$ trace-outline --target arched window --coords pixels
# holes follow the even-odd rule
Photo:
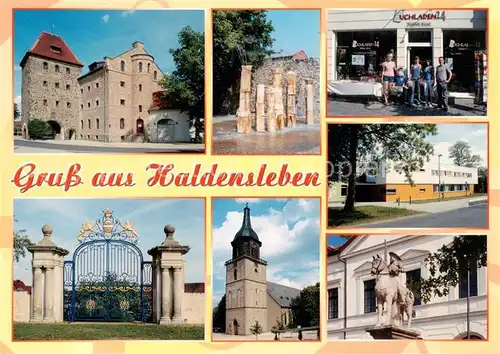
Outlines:
[[[70,68],[66,68],[66,73],[69,74],[70,74]]]
[[[60,70],[59,65],[55,65],[55,72],[59,72]]]
[[[237,269],[234,269],[233,274],[234,276],[234,280],[237,280]]]
[[[140,92],[142,92],[142,84],[139,84],[138,87]]]
[[[139,62],[138,67],[138,71],[141,72],[142,72],[143,68],[143,66],[142,62]]]
[[[81,128],[82,130],[84,126],[84,122],[82,119],[81,121]]]
[[[88,128],[91,129],[91,121],[92,120],[88,119]]]
[[[154,71],[154,80],[157,80],[157,71]]]
[[[125,70],[125,62],[122,60],[120,63],[120,68],[121,72],[124,72]]]
[[[99,124],[99,119],[96,119],[96,127],[98,130],[100,125]]]
[[[120,121],[120,129],[124,129],[125,127],[125,122],[124,118],[121,118]]]
[[[150,73],[150,68],[151,64],[149,62],[147,65],[147,73]]]
[[[47,62],[43,62],[43,70],[48,70],[48,63]]]

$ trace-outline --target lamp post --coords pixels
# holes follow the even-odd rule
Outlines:
[[[442,155],[443,154],[439,154],[438,157],[438,179],[439,177],[438,184],[438,192],[439,202],[441,199],[441,174],[440,163],[440,159]]]

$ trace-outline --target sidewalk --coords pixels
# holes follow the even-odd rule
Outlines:
[[[355,203],[355,206],[368,206],[368,205],[385,207],[400,208],[411,210],[419,211],[429,213],[436,213],[450,211],[458,209],[463,208],[469,207],[469,202],[472,202],[474,204],[478,202],[483,201],[487,203],[487,197],[483,196],[479,197],[475,197],[461,199],[446,201],[417,204],[401,203],[399,207],[396,202],[363,202]],[[329,202],[328,205],[330,207],[343,207],[343,204],[338,202]]]
[[[274,340],[275,336],[272,332],[267,332],[259,335],[257,340],[255,335],[250,335],[246,336],[240,335],[231,335],[223,333],[212,333],[212,340],[217,341],[265,341]],[[303,331],[303,341],[308,341],[317,340],[317,335],[316,331]],[[285,333],[281,335],[280,340],[285,341],[294,340],[299,341],[297,332],[292,333]]]

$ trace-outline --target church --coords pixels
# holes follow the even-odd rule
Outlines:
[[[291,301],[300,295],[300,290],[267,281],[267,262],[261,258],[261,251],[262,243],[251,225],[250,208],[246,204],[241,228],[236,234],[231,244],[232,248],[232,258],[225,263],[226,269],[226,333],[232,335],[251,335],[250,329],[257,320],[262,327],[262,333],[269,332],[271,328],[281,322],[286,325],[292,322]]]

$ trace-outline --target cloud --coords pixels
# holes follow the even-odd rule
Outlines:
[[[107,14],[103,16],[102,19],[104,23],[108,23],[110,17],[111,16]]]
[[[299,289],[312,285],[319,281],[319,242],[320,238],[319,199],[315,198],[307,199],[292,198],[287,200],[282,208],[270,207],[267,212],[262,215],[254,215],[251,220],[252,226],[262,243],[261,256],[268,263],[266,280]],[[241,226],[243,214],[239,211],[227,210],[224,220],[220,226],[213,229],[213,265],[214,303],[216,304],[224,292],[225,286],[225,268],[224,264],[231,256],[231,242]],[[267,199],[262,199],[261,204],[271,201]],[[273,198],[273,205],[277,200]]]
[[[125,10],[127,11],[123,11],[121,14],[121,17],[127,17],[133,15],[135,12],[135,10]]]
[[[234,201],[239,204],[244,204],[246,203],[251,204],[255,204],[260,203],[261,199],[255,198],[247,198],[249,199],[241,198],[238,198],[234,199]]]
[[[487,132],[486,129],[479,129],[477,130],[476,130],[470,133],[473,136],[485,136]]]

